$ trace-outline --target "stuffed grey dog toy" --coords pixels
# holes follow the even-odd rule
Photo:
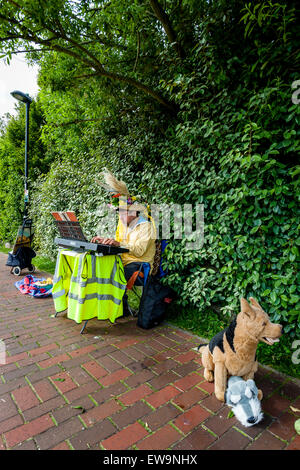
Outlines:
[[[250,379],[246,381],[237,376],[231,376],[228,381],[226,393],[226,404],[231,407],[234,414],[241,424],[248,427],[258,423],[263,419],[263,414],[261,410],[261,403],[258,397],[258,390],[254,381]]]

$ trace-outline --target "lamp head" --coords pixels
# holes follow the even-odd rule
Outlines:
[[[23,103],[30,104],[32,101],[32,99],[26,94],[20,91],[16,90],[12,92],[11,91],[11,95],[16,99],[23,102]]]

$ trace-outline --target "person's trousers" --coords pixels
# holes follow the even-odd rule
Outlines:
[[[138,263],[134,262],[128,264],[124,266],[124,270],[125,276],[127,283],[129,279],[130,279],[134,272],[141,270],[142,263]],[[125,292],[123,298],[123,315],[127,313],[128,313],[128,297],[126,291]],[[135,281],[134,285],[139,286],[143,286],[144,284],[144,280],[142,277],[138,276]]]

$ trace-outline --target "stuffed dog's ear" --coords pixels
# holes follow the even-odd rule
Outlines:
[[[254,319],[256,315],[254,311],[249,304],[246,299],[242,298],[241,299],[241,312],[248,316],[250,319]]]
[[[251,303],[253,306],[258,308],[262,310],[263,310],[261,306],[259,304],[253,297],[250,297],[249,299]]]
[[[248,379],[246,382],[247,386],[246,389],[250,389],[253,393],[256,398],[258,394],[258,390],[255,383],[253,379]]]
[[[232,403],[237,404],[241,399],[241,395],[237,394],[238,395],[231,395],[230,399]]]

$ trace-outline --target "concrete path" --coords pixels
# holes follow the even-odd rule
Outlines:
[[[300,436],[295,433],[294,423],[300,413],[291,409],[300,409],[300,382],[260,367],[255,379],[264,394],[262,405],[265,416],[264,421],[255,426],[246,429],[233,417],[228,417],[230,409],[213,397],[213,385],[205,382],[200,357],[193,349],[200,343],[198,338],[167,324],[148,331],[137,328],[135,318],[121,318],[113,325],[106,321],[90,320],[83,335],[79,333],[82,327],[62,314],[55,318],[52,298],[37,299],[21,294],[13,284],[27,275],[25,270],[19,278],[10,274],[10,268],[5,266],[7,255],[0,253],[0,338],[6,349],[6,363],[0,366],[0,449],[62,449],[151,450],[252,449],[259,450],[300,449]],[[35,276],[42,277],[48,274],[37,272]]]

